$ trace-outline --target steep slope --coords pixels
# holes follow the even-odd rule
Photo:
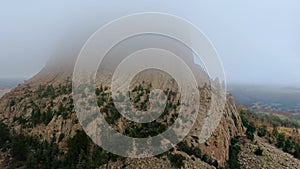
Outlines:
[[[247,141],[247,139],[241,142],[240,145],[241,147],[241,151],[239,155],[239,159],[241,166],[242,169],[261,168],[272,169],[287,168],[292,169],[296,169],[300,168],[300,161],[291,155],[280,150],[274,146],[271,145],[267,143],[262,138],[256,137],[255,142],[251,142]],[[255,155],[255,153],[254,152],[259,148],[263,150],[263,152],[261,156]]]

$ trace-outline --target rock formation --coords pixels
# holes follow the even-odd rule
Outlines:
[[[12,90],[0,99],[0,119],[9,126],[11,133],[22,133],[26,135],[31,135],[39,137],[42,140],[50,141],[54,139],[55,141],[63,151],[67,151],[66,144],[67,139],[73,137],[78,129],[82,129],[80,125],[70,103],[71,93],[62,93],[50,99],[36,96],[40,86],[52,86],[57,87],[62,85],[66,85],[67,90],[71,90],[69,84],[72,77],[72,72],[75,61],[75,58],[68,58],[68,64],[64,61],[59,61],[55,60],[50,60],[47,66],[39,73],[31,79],[20,85]],[[239,113],[232,96],[228,93],[226,104],[221,121],[211,137],[204,143],[199,143],[199,138],[195,131],[201,129],[201,124],[196,124],[191,132],[185,139],[186,143],[191,147],[201,148],[202,154],[205,154],[210,161],[216,161],[220,167],[225,167],[229,156],[230,139],[235,136],[242,135],[244,131]],[[173,168],[164,155],[158,158],[154,157],[142,160],[136,159],[126,159],[122,161],[112,162],[107,165],[117,168],[141,168],[144,166],[150,168]],[[48,105],[53,105],[51,113],[53,113],[49,122],[30,126],[25,126],[17,119],[30,119],[33,111],[33,101],[41,112],[47,112]],[[197,158],[193,155],[189,155],[177,148],[173,151],[185,157],[185,161],[184,168],[215,168]],[[204,109],[208,109],[210,87],[199,86],[204,94],[202,100],[206,106]],[[61,114],[55,114],[60,108],[60,106],[67,108],[71,106],[67,117]],[[101,74],[99,78],[98,86],[108,84]],[[198,74],[198,78],[207,79],[207,75],[203,72]],[[140,77],[140,80],[144,78],[151,81],[151,73]],[[156,81],[158,82],[163,81],[163,78]],[[64,138],[58,139],[63,134]],[[162,85],[160,83],[156,85]],[[104,169],[106,166],[102,166]]]

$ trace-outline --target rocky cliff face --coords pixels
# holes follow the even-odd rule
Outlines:
[[[21,133],[38,137],[42,140],[53,141],[58,144],[62,151],[67,151],[67,140],[76,134],[76,130],[80,130],[81,126],[78,122],[76,115],[73,108],[71,96],[71,84],[70,79],[72,76],[72,71],[73,67],[69,65],[59,64],[45,67],[40,73],[31,79],[17,87],[0,99],[0,119],[9,126],[11,133]],[[188,153],[179,148],[175,148],[172,153],[175,154],[181,154],[185,159],[184,168],[215,168],[207,163],[207,161],[213,162],[217,162],[219,166],[224,167],[229,157],[229,151],[230,139],[245,132],[244,131],[240,116],[232,96],[228,94],[223,116],[219,125],[211,137],[204,143],[199,143],[199,132],[201,128],[201,124],[196,123],[192,131],[185,139],[185,141],[189,147],[197,148],[201,148],[202,154],[208,159],[205,163],[194,155]],[[142,168],[142,166],[150,168],[172,168],[165,155],[158,157],[153,157],[145,160],[129,159],[124,159],[109,163],[101,168],[109,166],[113,168]],[[205,108],[202,111],[209,108],[207,105],[209,101],[209,91],[212,89],[199,86],[200,90],[204,93],[201,99]],[[102,78],[97,86],[105,85]],[[207,79],[207,75],[203,74],[198,78]],[[162,79],[159,79],[157,85],[161,85]],[[151,82],[151,76],[147,75],[148,78]],[[41,116],[34,121],[36,116]],[[140,80],[146,77],[141,76]],[[42,92],[47,91],[47,93]]]
[[[219,125],[212,136],[211,137],[205,144],[200,145],[201,149],[205,152],[213,159],[217,160],[220,165],[224,166],[226,161],[229,157],[230,138],[244,134],[244,130],[240,116],[234,100],[232,96],[229,93],[227,97],[227,102],[223,117]]]

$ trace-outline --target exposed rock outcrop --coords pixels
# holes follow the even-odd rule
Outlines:
[[[42,124],[25,128],[15,120],[19,117],[30,118],[32,110],[28,105],[33,99],[37,99],[34,92],[38,89],[40,85],[50,85],[57,86],[64,83],[72,77],[72,73],[74,62],[71,60],[71,66],[62,64],[56,65],[48,65],[37,75],[23,84],[17,87],[0,99],[0,119],[6,123],[11,128],[12,132],[22,133],[37,136],[41,139],[51,141],[54,137],[59,144],[61,149],[66,149],[66,138],[74,136],[76,130],[81,129],[81,126],[76,121],[76,116],[74,112],[67,118],[63,118],[62,115],[53,115],[53,117],[48,124]],[[226,105],[223,114],[223,116],[216,130],[206,143],[199,143],[199,131],[201,131],[201,124],[196,124],[192,130],[198,130],[198,132],[192,131],[185,139],[189,146],[201,148],[202,154],[206,154],[210,160],[217,161],[219,165],[224,167],[229,157],[229,152],[230,138],[240,135],[244,132],[240,116],[232,96],[228,94]],[[114,163],[108,164],[114,168],[141,168],[172,168],[170,162],[164,156],[160,158],[155,157],[147,159],[127,159],[123,162],[118,161]],[[188,155],[182,152],[178,151],[178,153],[182,153],[186,158],[184,168],[215,168],[197,158]],[[62,94],[53,100],[40,100],[38,107],[44,111],[46,111],[48,103],[56,106],[56,110],[61,103],[66,106],[64,98],[69,98],[70,94]],[[202,86],[198,86],[204,90],[204,97],[202,98],[205,106],[201,111],[206,111],[209,107],[209,96],[210,89]],[[207,80],[207,75],[202,72],[197,75],[198,80],[202,78]],[[11,104],[12,99],[16,99],[19,104]],[[63,132],[65,138],[61,140],[58,139]],[[164,79],[163,78],[157,81],[159,86]],[[151,79],[151,75],[147,75],[148,79]],[[102,84],[106,80],[102,80]],[[106,166],[102,166],[104,169]]]

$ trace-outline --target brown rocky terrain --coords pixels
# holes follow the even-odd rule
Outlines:
[[[0,100],[0,119],[9,127],[11,134],[23,134],[36,137],[40,140],[43,140],[57,144],[59,149],[63,154],[68,152],[68,140],[76,135],[77,131],[82,129],[73,108],[71,91],[71,87],[72,67],[59,65],[52,66],[44,68],[40,73],[30,80],[15,88],[5,95]],[[234,137],[243,135],[245,131],[240,116],[239,111],[232,96],[228,93],[226,103],[222,118],[218,126],[210,138],[203,143],[199,140],[202,124],[201,116],[196,122],[195,125],[184,141],[186,146],[193,150],[192,153],[181,146],[177,146],[167,154],[163,154],[159,156],[142,159],[120,158],[116,160],[109,161],[105,164],[96,168],[123,168],[127,169],[136,168],[171,168],[176,168],[170,160],[170,157],[178,155],[183,158],[182,168],[187,168],[191,169],[198,168],[227,168],[227,161],[229,158],[230,140]],[[288,154],[270,145],[260,138],[255,138],[254,142],[244,139],[239,143],[241,150],[238,156],[240,162],[241,168],[299,168],[300,162]],[[163,86],[166,88],[170,87],[170,80],[164,80],[170,78],[160,74],[158,80],[156,71],[142,73],[135,78],[132,83],[132,87],[142,81],[149,82],[155,87]],[[201,97],[201,105],[200,112],[205,112],[209,108],[210,98],[212,89],[204,84],[203,86],[199,86]],[[11,154],[7,151],[0,152],[0,168],[9,168],[13,163]],[[44,121],[40,121],[33,123],[33,113],[38,109],[45,118]],[[106,82],[107,74],[106,78],[98,79],[96,86],[104,86],[110,82]],[[259,146],[263,151],[263,156],[258,156],[253,153]],[[46,96],[42,93],[48,90],[55,95],[50,94]],[[199,148],[201,151],[201,158],[195,151]],[[198,76],[198,80],[201,80],[201,72]],[[108,87],[104,93],[109,93],[109,87]],[[47,112],[51,114],[47,118]],[[61,154],[59,158],[64,158]],[[204,75],[204,79],[208,78]],[[125,125],[123,128],[129,127]],[[176,87],[172,89],[176,90]]]
[[[160,169],[175,169],[175,167],[173,167],[166,156],[164,156],[160,158],[150,158],[137,160],[131,159],[127,159],[124,161],[120,161],[113,163],[101,166],[99,169],[113,168],[116,169],[133,169],[131,168],[140,169],[151,169],[155,168]],[[188,159],[186,161],[185,159],[185,164],[183,167],[183,168],[190,169],[198,168],[203,169],[215,169],[215,167],[208,164],[204,162],[199,159],[195,158],[191,159],[187,154],[182,153],[180,153]]]
[[[50,64],[43,69],[40,73],[31,79],[17,87],[0,99],[0,119],[7,125],[12,133],[20,133],[32,136],[36,136],[41,140],[54,141],[63,152],[67,152],[67,140],[75,135],[77,130],[81,130],[81,126],[78,122],[76,115],[72,107],[71,96],[71,92],[61,92],[60,89],[71,90],[70,78],[72,77],[72,66],[67,66],[63,64],[57,65]],[[170,154],[179,154],[185,158],[183,168],[215,168],[210,164],[214,163],[221,167],[225,167],[229,156],[230,138],[244,134],[244,129],[234,100],[232,96],[228,95],[225,109],[220,123],[213,134],[204,144],[199,141],[201,126],[201,119],[196,123],[193,129],[185,139],[185,141],[189,147],[200,148],[202,154],[207,159],[205,163],[194,155],[190,155],[176,147]],[[120,159],[115,162],[111,162],[101,167],[104,168],[173,168],[165,154],[161,156],[144,159]],[[27,121],[33,118],[34,107],[38,108],[40,112],[44,113],[51,109],[49,112],[52,112],[51,117],[46,123],[37,123],[33,125]],[[201,112],[206,111],[209,107],[211,89],[204,86],[199,86],[201,93]],[[51,85],[55,91],[55,96],[47,97],[42,96],[38,98],[39,89],[40,85],[46,87]],[[148,80],[159,86],[163,85],[164,78],[153,80],[151,74],[146,76],[141,76],[136,80]],[[203,73],[195,68],[194,71],[198,72],[197,76],[198,80],[205,79],[207,80],[207,76]],[[57,113],[62,106],[67,113],[66,115]],[[100,82],[98,82],[98,86],[105,85],[104,78],[100,78]],[[6,166],[10,164],[1,164],[0,166]]]
[[[300,160],[299,160],[295,158],[291,155],[280,150],[274,146],[271,145],[267,143],[264,139],[257,137],[256,137],[254,142],[250,142],[246,140],[241,142],[239,145],[241,146],[241,151],[239,155],[239,159],[241,166],[241,168],[246,169],[260,168],[263,169],[296,169],[300,168]],[[263,152],[261,156],[257,155],[256,156],[254,152],[259,148],[260,148],[264,151]]]

